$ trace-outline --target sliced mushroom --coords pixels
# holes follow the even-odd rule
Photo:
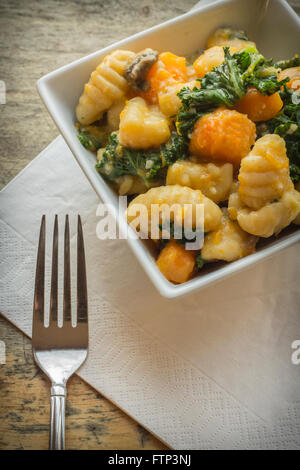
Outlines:
[[[149,88],[149,84],[146,80],[146,77],[149,71],[152,66],[158,59],[158,52],[153,50],[150,48],[146,48],[137,54],[129,64],[125,72],[125,76],[129,84],[134,90],[139,91],[147,91]]]

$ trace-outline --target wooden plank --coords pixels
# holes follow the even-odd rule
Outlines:
[[[0,80],[4,80],[7,88],[7,103],[1,106],[0,131],[1,138],[0,189],[5,185],[48,144],[57,136],[58,132],[40,100],[35,87],[36,81],[46,73],[120,39],[183,13],[193,6],[196,0],[175,0],[163,3],[157,0],[118,0],[93,2],[88,0],[49,0],[42,2],[35,0],[12,0],[8,2],[0,2]],[[0,339],[5,340],[7,351],[7,365],[0,365],[0,449],[48,449],[49,398],[49,383],[33,362],[30,340],[0,316]],[[164,449],[164,445],[76,376],[70,380],[68,391],[66,444],[68,449]],[[300,15],[300,0],[291,0],[290,3]]]
[[[32,356],[31,341],[0,315],[0,339],[4,340],[6,345],[6,365],[0,365],[0,449],[47,449],[49,432],[49,396],[50,390],[48,380],[35,364]],[[166,447],[141,426],[125,414],[76,376],[72,376],[68,384],[68,390],[66,414],[66,448],[72,449],[165,449]]]

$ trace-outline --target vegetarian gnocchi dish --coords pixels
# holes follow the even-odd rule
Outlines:
[[[157,254],[157,266],[166,278],[173,283],[184,283],[194,276],[208,263],[231,262],[249,255],[255,251],[260,240],[277,235],[291,223],[300,225],[300,59],[298,55],[288,60],[275,61],[264,57],[244,32],[221,27],[208,38],[206,49],[189,58],[178,56],[171,52],[160,52],[147,48],[137,53],[126,50],[116,50],[106,56],[91,75],[79,100],[76,110],[78,137],[84,147],[97,154],[96,169],[120,195],[128,195],[127,221],[131,224],[134,218],[133,204],[141,204],[146,207],[150,218],[152,205],[162,209],[166,204],[180,206],[179,218],[171,214],[167,233],[161,222],[152,238]],[[196,208],[198,204],[203,204],[204,212],[202,227],[203,243],[199,249],[186,249],[186,238],[175,236],[177,222],[184,225],[186,205]],[[192,232],[197,234],[197,219],[193,215]]]

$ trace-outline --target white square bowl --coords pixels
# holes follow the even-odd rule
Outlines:
[[[112,205],[118,214],[118,197],[95,169],[95,156],[87,150],[79,143],[75,126],[75,109],[84,84],[88,80],[91,73],[107,53],[118,48],[136,51],[149,47],[161,51],[169,50],[176,54],[187,56],[204,47],[207,37],[218,27],[227,25],[237,29],[245,30],[266,56],[278,59],[293,57],[299,43],[300,19],[284,0],[219,0],[152,28],[89,55],[42,77],[37,84],[39,93],[54,121],[94,189],[104,203]],[[227,264],[223,264],[199,274],[200,275],[182,285],[175,285],[165,279],[156,266],[154,257],[142,241],[129,238],[128,242],[146,272],[162,295],[171,299],[204,287],[240,271],[292,244],[300,240],[300,230],[295,227],[275,239],[267,240],[257,252],[240,260]],[[120,215],[118,222],[124,224],[126,218]]]

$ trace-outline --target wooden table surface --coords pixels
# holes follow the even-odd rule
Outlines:
[[[118,40],[187,11],[195,4],[197,0],[164,0],[51,0],[9,0],[0,2],[0,79],[6,83],[6,105],[0,105],[0,133],[1,137],[0,172],[0,189],[4,186],[59,134],[36,93],[35,82],[44,74]],[[0,449],[47,449],[49,425],[49,383],[33,362],[30,340],[0,315],[0,340],[4,340],[6,345],[6,365],[0,365]],[[66,418],[66,448],[71,449],[165,449],[164,445],[144,429],[75,375],[69,382]],[[300,0],[291,0],[290,4],[300,13]]]

